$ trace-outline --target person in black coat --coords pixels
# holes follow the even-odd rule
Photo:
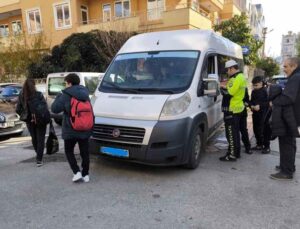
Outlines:
[[[264,86],[263,78],[261,76],[257,76],[252,79],[253,90],[251,94],[250,106],[253,113],[252,115],[253,123],[253,129],[256,140],[256,146],[251,149],[256,150],[268,150],[269,146],[268,144],[264,144],[264,138],[263,134],[264,128],[264,121],[268,108],[269,104],[267,91],[265,87]]]
[[[289,180],[293,179],[293,174],[295,171],[296,141],[296,137],[299,137],[300,115],[300,62],[299,58],[292,57],[294,58],[287,58],[284,62],[284,71],[288,79],[285,88],[280,95],[277,96],[272,100],[273,108],[272,120],[272,131],[274,128],[274,132],[278,137],[279,141],[280,159],[280,165],[275,167],[280,170],[278,173],[272,174],[271,173],[270,178],[274,179],[283,180]],[[279,109],[278,113],[281,112],[281,115],[277,114],[276,108],[280,108]]]
[[[36,99],[42,103],[46,103],[45,99],[42,93],[36,90],[35,83],[33,79],[26,79],[23,86],[22,90],[19,95],[18,102],[16,108],[16,113],[20,115],[20,120],[26,122],[27,128],[30,134],[32,142],[33,147],[36,153],[36,163],[37,167],[43,166],[43,156],[45,145],[45,138],[47,126],[46,124],[35,123],[33,119],[32,120],[32,115],[29,108],[29,103],[31,99]]]
[[[66,89],[62,91],[62,93],[57,96],[51,107],[52,113],[58,113],[63,112],[62,131],[62,137],[64,141],[65,152],[67,159],[74,174],[72,181],[75,182],[79,181],[83,179],[84,182],[89,182],[89,143],[89,138],[93,131],[77,131],[72,128],[70,120],[71,100],[71,96],[76,98],[82,101],[89,101],[89,93],[87,89],[83,85],[79,85],[80,79],[78,75],[74,73],[70,73],[65,77]],[[77,142],[78,143],[81,157],[82,159],[82,173],[77,164],[77,162],[74,153],[74,148]]]
[[[244,100],[245,107],[243,112],[242,112],[239,125],[241,136],[241,138],[245,148],[245,153],[250,154],[252,154],[253,153],[251,149],[251,145],[250,141],[249,136],[247,125],[247,120],[248,116],[247,107],[248,107],[250,103],[248,90],[246,87],[246,90]]]

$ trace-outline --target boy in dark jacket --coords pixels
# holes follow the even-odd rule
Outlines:
[[[264,141],[263,130],[264,132],[264,125],[265,117],[267,113],[269,105],[268,96],[266,88],[264,86],[263,79],[261,76],[257,76],[252,79],[253,90],[251,94],[250,106],[253,113],[252,115],[253,125],[253,129],[256,140],[256,146],[251,149],[256,150],[263,150],[264,154],[270,151],[269,146],[269,141]]]
[[[79,85],[80,79],[77,74],[72,73],[65,76],[66,89],[62,91],[62,93],[57,96],[51,107],[52,113],[58,113],[63,112],[62,131],[62,137],[64,140],[65,153],[68,161],[72,170],[74,175],[72,181],[75,182],[79,181],[83,179],[84,182],[89,182],[89,138],[91,135],[91,131],[77,131],[72,128],[70,120],[71,97],[75,97],[77,99],[81,101],[89,101],[89,93],[87,89],[83,86]],[[78,143],[81,157],[82,159],[82,173],[77,164],[77,162],[74,153],[74,148],[76,143]]]

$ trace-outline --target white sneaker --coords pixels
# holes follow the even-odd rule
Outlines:
[[[82,175],[81,172],[76,172],[78,173],[74,174],[72,181],[75,182],[76,182],[82,179]]]
[[[87,175],[83,177],[83,181],[86,183],[90,181],[89,175]]]

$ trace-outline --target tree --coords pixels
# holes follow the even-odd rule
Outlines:
[[[244,62],[248,65],[255,65],[259,59],[259,57],[257,53],[260,48],[261,48],[263,44],[262,42],[255,39],[251,33],[251,28],[248,26],[247,21],[247,17],[245,13],[240,14],[242,15],[236,15],[232,18],[228,20],[222,22],[218,25],[214,25],[214,30],[217,31],[221,32],[223,36],[236,43],[242,46],[249,46],[250,52],[249,56],[244,56]]]
[[[120,32],[110,31],[108,32],[96,30],[86,33],[79,33],[73,34],[68,37],[59,45],[53,47],[50,54],[45,55],[37,61],[28,66],[28,76],[33,78],[40,77],[46,77],[48,73],[65,71],[80,72],[104,72],[113,58],[127,39],[131,37],[135,33],[127,32]]]
[[[28,67],[39,60],[44,54],[49,49],[45,38],[43,34],[39,34],[31,38],[33,39],[29,42],[24,34],[19,34],[21,35],[9,37],[9,43],[5,47],[1,49],[0,54],[0,68],[2,69],[1,80],[5,81],[10,80],[17,79],[20,77],[27,75],[27,71]]]
[[[280,69],[279,65],[274,59],[270,57],[265,57],[267,58],[261,59],[257,62],[257,68],[259,68],[265,71],[265,77],[270,77],[274,75],[278,75],[280,71]]]

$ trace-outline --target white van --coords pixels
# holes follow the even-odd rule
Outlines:
[[[219,92],[219,82],[225,74],[225,62],[230,58],[234,59],[242,65],[243,58],[241,47],[225,38],[211,31],[199,30],[180,30],[178,31],[156,32],[138,35],[131,38],[124,44],[108,68],[99,87],[92,98],[93,107],[95,115],[95,125],[90,143],[92,153],[148,164],[163,165],[185,165],[189,168],[196,168],[205,149],[207,138],[222,122],[221,102],[222,98]]]
[[[53,102],[57,94],[61,92],[65,87],[65,83],[64,80],[65,76],[71,73],[71,72],[65,72],[61,73],[54,73],[48,74],[46,82],[46,91],[45,95],[46,99],[49,109],[50,109]],[[94,93],[99,83],[104,75],[104,73],[94,72],[72,72],[72,73],[76,73],[80,78],[80,84],[84,86],[89,90],[90,96]],[[62,118],[62,114],[55,114],[51,113],[51,115],[54,119],[56,123],[61,124]]]

